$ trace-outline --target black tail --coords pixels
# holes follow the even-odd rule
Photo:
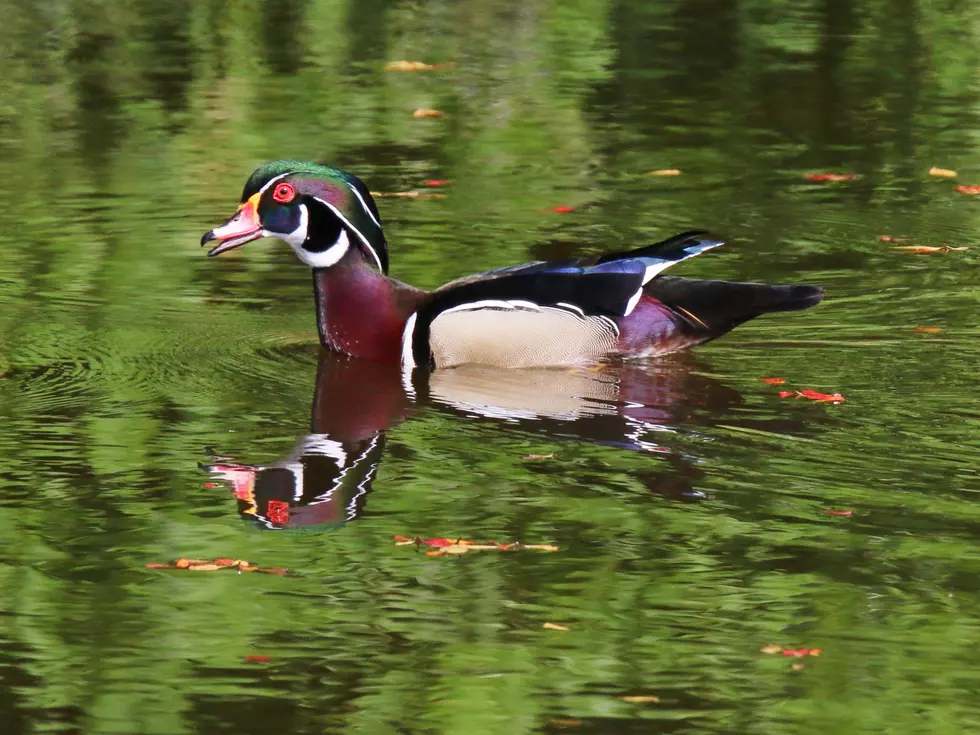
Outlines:
[[[661,276],[652,280],[646,287],[644,292],[668,306],[680,316],[682,325],[694,335],[701,335],[705,341],[718,337],[748,320],[766,313],[806,309],[820,303],[823,298],[823,288],[807,285],[774,285],[691,279]]]

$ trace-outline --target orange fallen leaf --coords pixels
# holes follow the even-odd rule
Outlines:
[[[562,625],[549,622],[545,622],[542,626],[543,630],[544,629],[559,631],[568,631],[571,630],[567,627]]]
[[[439,550],[428,551],[424,553],[427,556],[441,556],[445,554],[444,550],[441,549]]]
[[[391,61],[385,66],[385,70],[390,71],[399,71],[403,72],[414,71],[423,71],[438,70],[442,68],[451,68],[451,65],[428,64],[423,62],[403,60]]]
[[[972,195],[980,195],[980,186],[974,185],[959,185],[954,187],[954,191],[961,193]]]
[[[243,657],[244,661],[248,662],[263,663],[267,663],[272,661],[271,657],[263,655],[247,655]]]
[[[257,566],[249,566],[246,562],[238,566],[239,571],[244,572],[253,572],[259,569]]]
[[[286,576],[289,574],[289,570],[284,568],[257,568],[257,572],[258,571],[265,573],[278,575],[282,576]]]
[[[393,192],[370,192],[374,198],[412,198],[443,199],[447,197],[444,193],[436,192],[423,192],[412,190],[413,191]]]
[[[892,243],[908,242],[911,238],[907,237],[903,237],[884,235],[880,235],[878,238],[879,242]]]
[[[427,187],[439,187],[448,185],[450,182],[449,180],[435,179],[428,179],[423,181],[423,185]]]
[[[809,389],[799,391],[781,391],[778,397],[783,398],[791,397],[804,398],[820,402],[827,402],[842,403],[846,400],[840,393],[830,394],[823,393]]]
[[[550,459],[554,458],[555,454],[551,453],[549,454],[530,454],[522,457],[522,459],[527,460],[539,460]]]
[[[575,208],[571,206],[563,205],[552,207],[551,212],[562,214],[574,212]]]
[[[413,113],[413,117],[417,119],[426,118],[444,118],[446,114],[438,110],[427,108],[416,108]]]
[[[415,543],[415,540],[404,536],[398,535],[394,535],[394,541],[396,545],[404,545],[411,544]]]
[[[785,379],[777,377],[764,377],[759,379],[764,383],[772,385],[781,385],[786,383]]]
[[[190,565],[186,568],[190,571],[215,571],[221,569],[222,567],[216,564],[212,563],[206,563],[202,564],[196,564]]]
[[[954,178],[957,176],[957,172],[953,170],[941,168],[933,166],[929,169],[928,174],[935,177],[948,178]]]
[[[969,250],[968,246],[956,247],[952,247],[945,244],[940,246],[895,246],[891,249],[898,250],[906,252],[910,254],[925,254],[938,252],[942,253],[964,251]]]
[[[221,567],[229,567],[238,565],[238,561],[228,558],[217,558],[213,563]]]
[[[681,170],[677,169],[660,169],[652,171],[647,175],[652,176],[677,176],[681,174]]]
[[[190,559],[184,558],[179,558],[174,563],[174,567],[183,569],[188,568],[193,565],[198,565],[208,563],[207,560]]]
[[[170,564],[153,563],[149,563],[144,566],[149,569],[168,569],[172,568]]]
[[[850,181],[857,178],[857,174],[843,173],[810,173],[803,176],[806,180],[814,182],[837,182]]]
[[[461,554],[466,553],[470,550],[470,546],[466,544],[453,544],[442,549],[443,553],[448,554]]]
[[[620,696],[617,698],[624,702],[633,703],[658,703],[661,701],[659,697],[648,695],[627,695],[625,696]]]
[[[928,333],[932,334],[939,333],[943,330],[937,327],[915,327],[910,331],[921,333]]]
[[[524,545],[520,547],[525,549],[532,550],[552,552],[556,552],[559,551],[559,547],[554,545],[541,544],[543,545]]]
[[[830,509],[824,509],[822,512],[827,515],[845,517],[849,517],[853,515],[853,510],[847,509],[842,510]]]
[[[808,654],[812,657],[818,657],[822,654],[822,650],[818,648],[814,648],[809,650]]]
[[[801,662],[794,662],[791,666],[792,670],[797,671],[801,670],[805,668],[805,664]]]
[[[774,644],[768,644],[760,648],[760,652],[764,654],[770,655],[779,653],[782,651],[782,647],[778,645]]]

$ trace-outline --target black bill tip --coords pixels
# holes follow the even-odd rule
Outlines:
[[[201,246],[204,246],[210,242],[216,239],[216,237],[213,231],[209,231],[205,233],[201,239]]]

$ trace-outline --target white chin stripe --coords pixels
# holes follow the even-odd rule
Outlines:
[[[364,235],[355,227],[351,223],[337,208],[329,202],[318,197],[312,197],[317,201],[326,206],[340,219],[342,223],[362,241],[366,249],[374,259],[380,272],[384,272],[380,258],[378,254]],[[367,210],[369,215],[371,211]],[[372,220],[375,218],[371,215]]]
[[[300,205],[301,221],[297,229],[287,235],[275,235],[290,245],[300,260],[312,268],[326,268],[334,265],[341,260],[350,248],[349,238],[345,229],[341,229],[340,234],[334,244],[322,252],[312,252],[303,247],[306,240],[308,221],[308,212],[305,205]]]

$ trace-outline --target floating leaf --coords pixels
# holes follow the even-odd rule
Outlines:
[[[659,697],[648,695],[625,695],[625,696],[616,697],[622,701],[630,703],[658,703],[661,701]]]
[[[980,195],[980,186],[974,185],[959,185],[954,187],[954,191],[961,193],[972,195]]]
[[[203,564],[196,564],[188,566],[187,569],[190,571],[216,571],[222,568],[220,565],[212,563],[205,563]]]
[[[446,114],[438,110],[427,108],[418,108],[413,111],[413,117],[417,119],[428,118],[444,118]]]
[[[764,383],[771,385],[781,385],[786,383],[785,378],[773,377],[764,377],[759,379]]]
[[[153,563],[149,563],[144,566],[149,569],[168,569],[172,568],[170,564]]]
[[[811,173],[804,175],[805,179],[812,182],[837,182],[850,181],[857,178],[857,174],[843,173]]]
[[[823,393],[809,389],[799,391],[781,391],[778,397],[783,398],[791,397],[804,398],[820,402],[825,402],[842,403],[846,400],[840,393],[830,394]]]
[[[540,460],[551,459],[555,457],[554,452],[549,454],[531,454],[523,456],[522,459],[527,460]]]
[[[647,175],[652,176],[678,176],[681,174],[681,170],[677,169],[660,169],[652,171]]]
[[[939,333],[943,330],[938,327],[915,327],[910,331],[921,333],[927,333],[932,334]]]
[[[423,185],[427,187],[439,187],[448,185],[450,182],[449,180],[437,179],[428,179],[423,181]]]
[[[454,68],[455,64],[451,62],[446,64],[428,64],[423,62],[403,60],[391,61],[385,66],[385,70],[390,71],[410,72],[411,71],[427,71]]]
[[[268,663],[272,661],[271,657],[263,655],[247,655],[243,657],[244,661],[248,662],[259,663]]]
[[[853,516],[853,510],[847,509],[838,510],[834,509],[824,509],[822,512],[827,515],[833,516],[848,517]]]
[[[907,242],[912,238],[906,237],[900,237],[885,235],[879,235],[878,240],[881,242],[890,243],[894,243]]]
[[[393,192],[370,192],[374,198],[418,198],[443,199],[447,196],[443,193],[437,192],[423,192],[412,190],[413,191]]]
[[[575,211],[575,207],[564,205],[560,205],[552,208],[551,210],[552,212],[562,214],[571,213]]]
[[[928,174],[935,177],[948,178],[954,178],[957,176],[957,172],[953,170],[941,168],[933,166],[929,169]]]
[[[782,647],[778,645],[774,644],[768,644],[760,648],[760,652],[764,654],[770,655],[779,653],[782,651]]]
[[[801,662],[794,662],[791,666],[792,670],[798,671],[803,669],[805,668],[805,664]]]
[[[578,719],[566,718],[551,718],[550,724],[560,727],[577,727],[581,725],[582,721]]]
[[[910,254],[926,254],[940,252],[944,253],[969,250],[968,246],[956,247],[952,247],[946,244],[939,246],[896,246],[891,249],[898,250],[906,252]]]
[[[562,625],[549,622],[545,622],[542,626],[543,630],[544,629],[559,631],[568,631],[571,630],[567,627]]]

